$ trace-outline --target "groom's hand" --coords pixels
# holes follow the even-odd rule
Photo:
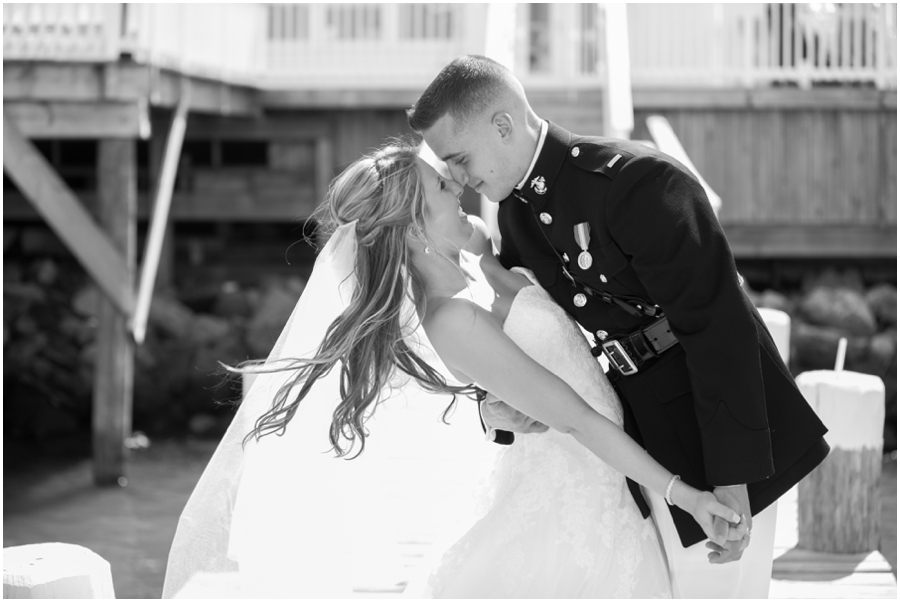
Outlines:
[[[727,540],[724,546],[711,543],[707,543],[707,547],[713,551],[707,555],[711,564],[722,564],[738,560],[742,557],[743,552],[749,544],[752,525],[752,516],[750,510],[749,498],[746,485],[722,487],[715,488],[713,492],[719,502],[731,508],[741,516],[741,522],[735,525],[726,524],[721,526],[723,530],[727,528]]]
[[[481,408],[482,418],[488,426],[497,429],[520,433],[538,433],[546,431],[549,427],[531,418],[490,394],[486,399],[481,402]]]

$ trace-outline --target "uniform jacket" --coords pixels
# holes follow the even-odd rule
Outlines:
[[[626,408],[625,430],[658,461],[693,487],[709,490],[715,486],[747,483],[754,515],[764,509],[820,463],[828,453],[824,427],[796,386],[758,312],[743,291],[728,243],[700,183],[685,167],[672,158],[638,143],[618,139],[576,136],[550,122],[545,143],[521,193],[501,201],[498,218],[502,238],[500,259],[505,267],[524,266],[533,271],[541,284],[588,332],[614,337],[632,332],[656,318],[632,315],[590,294],[581,308],[573,300],[583,290],[564,276],[562,261],[577,279],[600,291],[643,299],[661,307],[679,343],[629,377],[610,369],[609,375]],[[706,538],[690,515],[673,507],[673,518],[685,547]],[[582,250],[573,230],[577,223],[589,224],[591,266],[584,271],[576,260]],[[635,484],[628,483],[645,516],[650,510]]]

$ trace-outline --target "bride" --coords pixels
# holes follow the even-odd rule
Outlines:
[[[725,540],[712,529],[716,515],[734,524],[740,519],[709,492],[697,491],[663,468],[623,432],[621,405],[575,324],[524,269],[505,270],[497,261],[484,223],[462,211],[458,200],[463,188],[419,158],[418,147],[399,140],[352,164],[333,183],[318,215],[321,226],[333,233],[292,316],[266,362],[242,370],[258,376],[182,514],[169,558],[164,597],[233,596],[266,597],[348,595],[342,567],[367,550],[359,544],[359,534],[380,520],[366,501],[380,480],[364,463],[369,421],[392,391],[416,385],[432,393],[483,399],[487,391],[550,428],[547,432],[520,436],[500,457],[490,479],[490,500],[462,538],[439,555],[429,577],[408,587],[407,594],[423,597],[671,597],[665,560],[652,522],[643,519],[625,484],[626,475],[691,514],[714,542]]]

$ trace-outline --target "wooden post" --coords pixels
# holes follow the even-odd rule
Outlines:
[[[125,451],[124,442],[131,428],[134,361],[134,345],[128,326],[129,316],[123,315],[106,298],[101,296],[98,311],[97,352],[94,381],[93,412],[93,466],[95,483],[99,485],[125,484]],[[110,240],[124,259],[128,276],[128,284],[133,290],[136,259],[136,202],[137,194],[136,161],[136,140],[106,140],[99,141],[98,156],[98,222],[106,231]]]
[[[829,430],[825,437],[832,449],[826,460],[799,484],[798,499],[799,547],[813,551],[850,554],[876,550],[879,545],[880,503],[878,482],[881,474],[885,407],[885,390],[882,380],[875,376],[846,371],[811,371],[797,376],[797,383],[807,400]]]
[[[605,67],[606,81],[603,89],[605,104],[602,108],[603,112],[604,130],[603,135],[618,138],[629,139],[634,128],[634,122],[629,45],[627,7],[625,4],[604,4],[605,18],[606,63]]]
[[[186,86],[173,118],[167,140],[165,155],[158,183],[155,187],[153,210],[149,225],[138,294],[137,296],[132,329],[135,341],[139,345],[143,343],[148,315],[166,230],[169,223],[169,212],[186,124],[186,117],[190,99],[190,87]]]
[[[156,286],[161,290],[166,290],[172,287],[174,283],[175,261],[174,225],[170,219],[166,226],[156,279]],[[150,198],[151,203],[148,208],[147,234],[148,238],[155,204],[155,200],[158,196],[159,176],[161,172],[165,150],[165,139],[154,135],[149,142],[149,175],[151,182]]]

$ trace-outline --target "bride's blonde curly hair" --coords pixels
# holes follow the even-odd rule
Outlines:
[[[420,174],[416,166],[419,146],[408,139],[396,139],[352,164],[331,183],[324,202],[313,214],[323,232],[328,237],[341,225],[357,220],[356,231],[358,243],[355,271],[357,286],[347,309],[329,327],[315,357],[293,362],[296,375],[279,390],[269,411],[259,418],[247,439],[273,433],[281,434],[316,381],[340,364],[340,403],[334,413],[330,431],[330,440],[339,457],[347,455],[359,440],[358,454],[363,452],[368,433],[364,426],[365,420],[385,390],[389,390],[397,370],[417,380],[425,390],[452,394],[454,403],[458,394],[481,400],[485,392],[473,386],[457,387],[449,385],[443,377],[409,348],[404,339],[411,325],[402,311],[406,299],[424,315],[425,308],[423,280],[412,263],[408,242],[410,237],[428,245],[425,230],[425,205]],[[299,391],[291,400],[291,391],[301,383]]]

